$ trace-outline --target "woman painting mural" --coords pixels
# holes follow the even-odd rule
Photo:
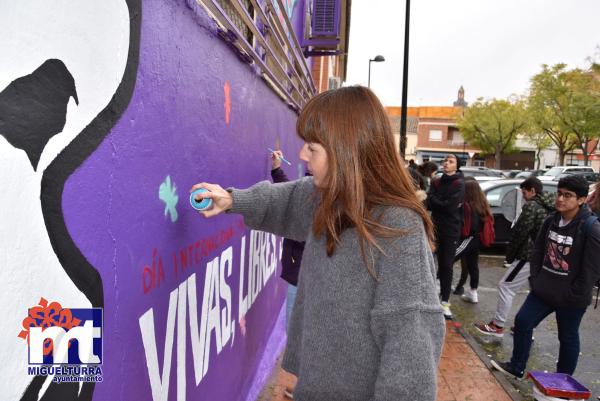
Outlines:
[[[213,208],[201,213],[208,218],[225,211],[242,214],[249,228],[267,231],[284,237],[306,242],[289,336],[282,367],[298,376],[294,400],[329,401],[333,399],[356,400],[435,400],[437,367],[444,338],[444,320],[435,285],[435,267],[432,255],[433,227],[426,211],[415,195],[415,190],[396,150],[389,122],[381,103],[371,91],[363,87],[347,87],[319,94],[307,103],[297,120],[297,134],[306,142],[299,153],[313,176],[281,184],[259,183],[247,189],[224,190],[219,185],[204,183],[194,185],[211,191],[197,196],[213,199]]]

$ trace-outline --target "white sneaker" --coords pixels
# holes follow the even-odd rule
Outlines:
[[[478,303],[478,294],[476,289],[469,289],[465,291],[465,292],[461,297],[462,300],[466,302],[474,303]]]
[[[452,312],[451,312],[450,308],[451,304],[448,302],[441,302],[442,307],[443,309],[443,313],[446,320],[452,320],[453,318]]]

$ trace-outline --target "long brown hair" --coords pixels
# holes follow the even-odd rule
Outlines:
[[[465,179],[465,194],[464,201],[468,202],[471,207],[482,219],[488,217],[492,217],[492,212],[488,202],[485,195],[481,189],[478,183],[475,179]]]
[[[600,212],[600,185],[599,187],[597,183],[597,189],[589,196],[587,201],[588,205],[592,211],[593,212],[597,214]]]
[[[311,99],[304,107],[297,121],[297,133],[306,142],[318,143],[326,149],[329,168],[321,192],[321,200],[315,210],[313,228],[315,236],[326,235],[328,257],[333,254],[344,229],[353,227],[357,230],[363,259],[370,273],[375,276],[373,266],[366,262],[365,245],[383,252],[375,240],[375,236],[388,237],[403,235],[404,231],[384,226],[374,214],[376,206],[398,206],[412,209],[422,218],[429,243],[433,248],[434,232],[432,222],[422,203],[416,198],[415,189],[396,148],[389,120],[382,105],[372,91],[359,85],[324,92]]]

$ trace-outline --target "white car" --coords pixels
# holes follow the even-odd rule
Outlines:
[[[488,181],[494,181],[501,180],[506,178],[500,170],[489,169],[485,167],[461,167],[460,171],[462,172],[465,177],[472,177],[479,182]],[[436,174],[436,176],[441,176],[444,172],[440,169]]]
[[[555,166],[546,172],[542,175],[538,176],[539,181],[548,181],[557,180],[560,175],[562,174],[574,172],[585,172],[594,173],[594,171],[591,167],[585,166]]]
[[[494,219],[495,240],[494,245],[504,245],[508,244],[510,236],[510,230],[513,223],[518,217],[521,211],[521,207],[525,203],[520,190],[520,185],[524,179],[506,179],[494,181],[479,182],[480,187],[485,194],[488,202],[491,208]],[[543,183],[543,192],[555,193],[557,188],[557,181],[548,181]]]

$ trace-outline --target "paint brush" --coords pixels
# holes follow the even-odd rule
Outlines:
[[[288,165],[292,165],[292,163],[287,160],[282,156],[278,157],[279,159],[280,160],[288,164]],[[270,148],[267,148],[270,153],[271,151],[271,155],[272,154],[276,152],[272,149]]]

